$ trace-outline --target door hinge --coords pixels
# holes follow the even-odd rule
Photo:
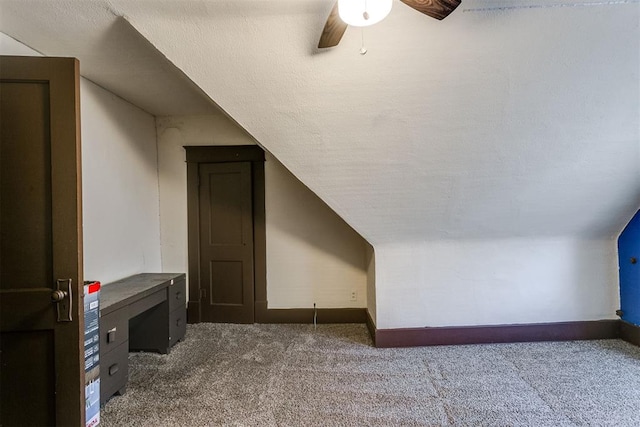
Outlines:
[[[617,311],[615,312],[616,316],[622,317],[623,315],[623,311],[621,309],[617,309],[619,310],[615,310]]]

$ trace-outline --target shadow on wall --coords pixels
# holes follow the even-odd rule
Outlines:
[[[108,91],[103,89],[91,81],[83,78],[81,84],[83,147],[92,151],[99,151],[100,157],[108,157],[115,160],[124,155],[128,156],[150,173],[157,174],[157,151],[155,135],[155,119],[151,114]]]
[[[571,269],[567,272],[574,275],[567,277],[567,282],[571,284],[573,294],[568,294],[564,300],[566,312],[574,314],[566,320],[591,320],[616,319],[616,310],[619,306],[619,297],[618,292],[616,244],[614,240],[601,239],[599,240],[585,240],[574,243],[573,248],[568,248],[567,262],[571,263]]]
[[[277,237],[272,234],[281,232],[307,246],[311,246],[342,263],[346,263],[359,270],[366,271],[365,259],[367,242],[316,195],[302,183],[277,160],[267,152],[266,179],[268,185],[266,191],[266,213],[267,229],[272,235],[267,237],[268,241]]]

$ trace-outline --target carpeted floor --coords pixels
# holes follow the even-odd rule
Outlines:
[[[253,325],[200,324],[189,325],[185,341],[176,345],[170,355],[130,354],[130,379],[126,395],[112,398],[102,410],[102,426],[403,426],[640,426],[640,349],[619,340],[381,349],[372,347],[365,325],[319,325],[316,331],[311,325]]]

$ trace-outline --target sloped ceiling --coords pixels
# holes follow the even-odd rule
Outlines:
[[[107,4],[95,2],[54,2],[29,1],[13,2],[0,1],[0,30],[36,50],[48,56],[72,56],[80,59],[82,75],[153,115],[201,114],[221,113],[216,104],[195,84],[176,67],[124,18],[113,13]]]
[[[636,0],[611,2],[525,0],[519,1],[467,0],[443,22],[429,18],[396,1],[388,19],[364,31],[349,27],[339,47],[321,52],[315,47],[333,0],[160,0],[48,1],[2,1],[1,31],[46,54],[77,54],[82,63],[100,60],[100,39],[106,38],[121,15],[157,49],[371,243],[452,239],[480,239],[545,236],[610,237],[616,235],[640,205],[640,4]],[[126,64],[146,54],[125,44],[100,67],[120,79],[137,78]],[[358,53],[363,35],[369,53],[363,56]]]

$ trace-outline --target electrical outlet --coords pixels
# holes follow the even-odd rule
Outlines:
[[[353,301],[357,301],[357,291],[353,290],[352,289],[350,296],[350,300]]]

